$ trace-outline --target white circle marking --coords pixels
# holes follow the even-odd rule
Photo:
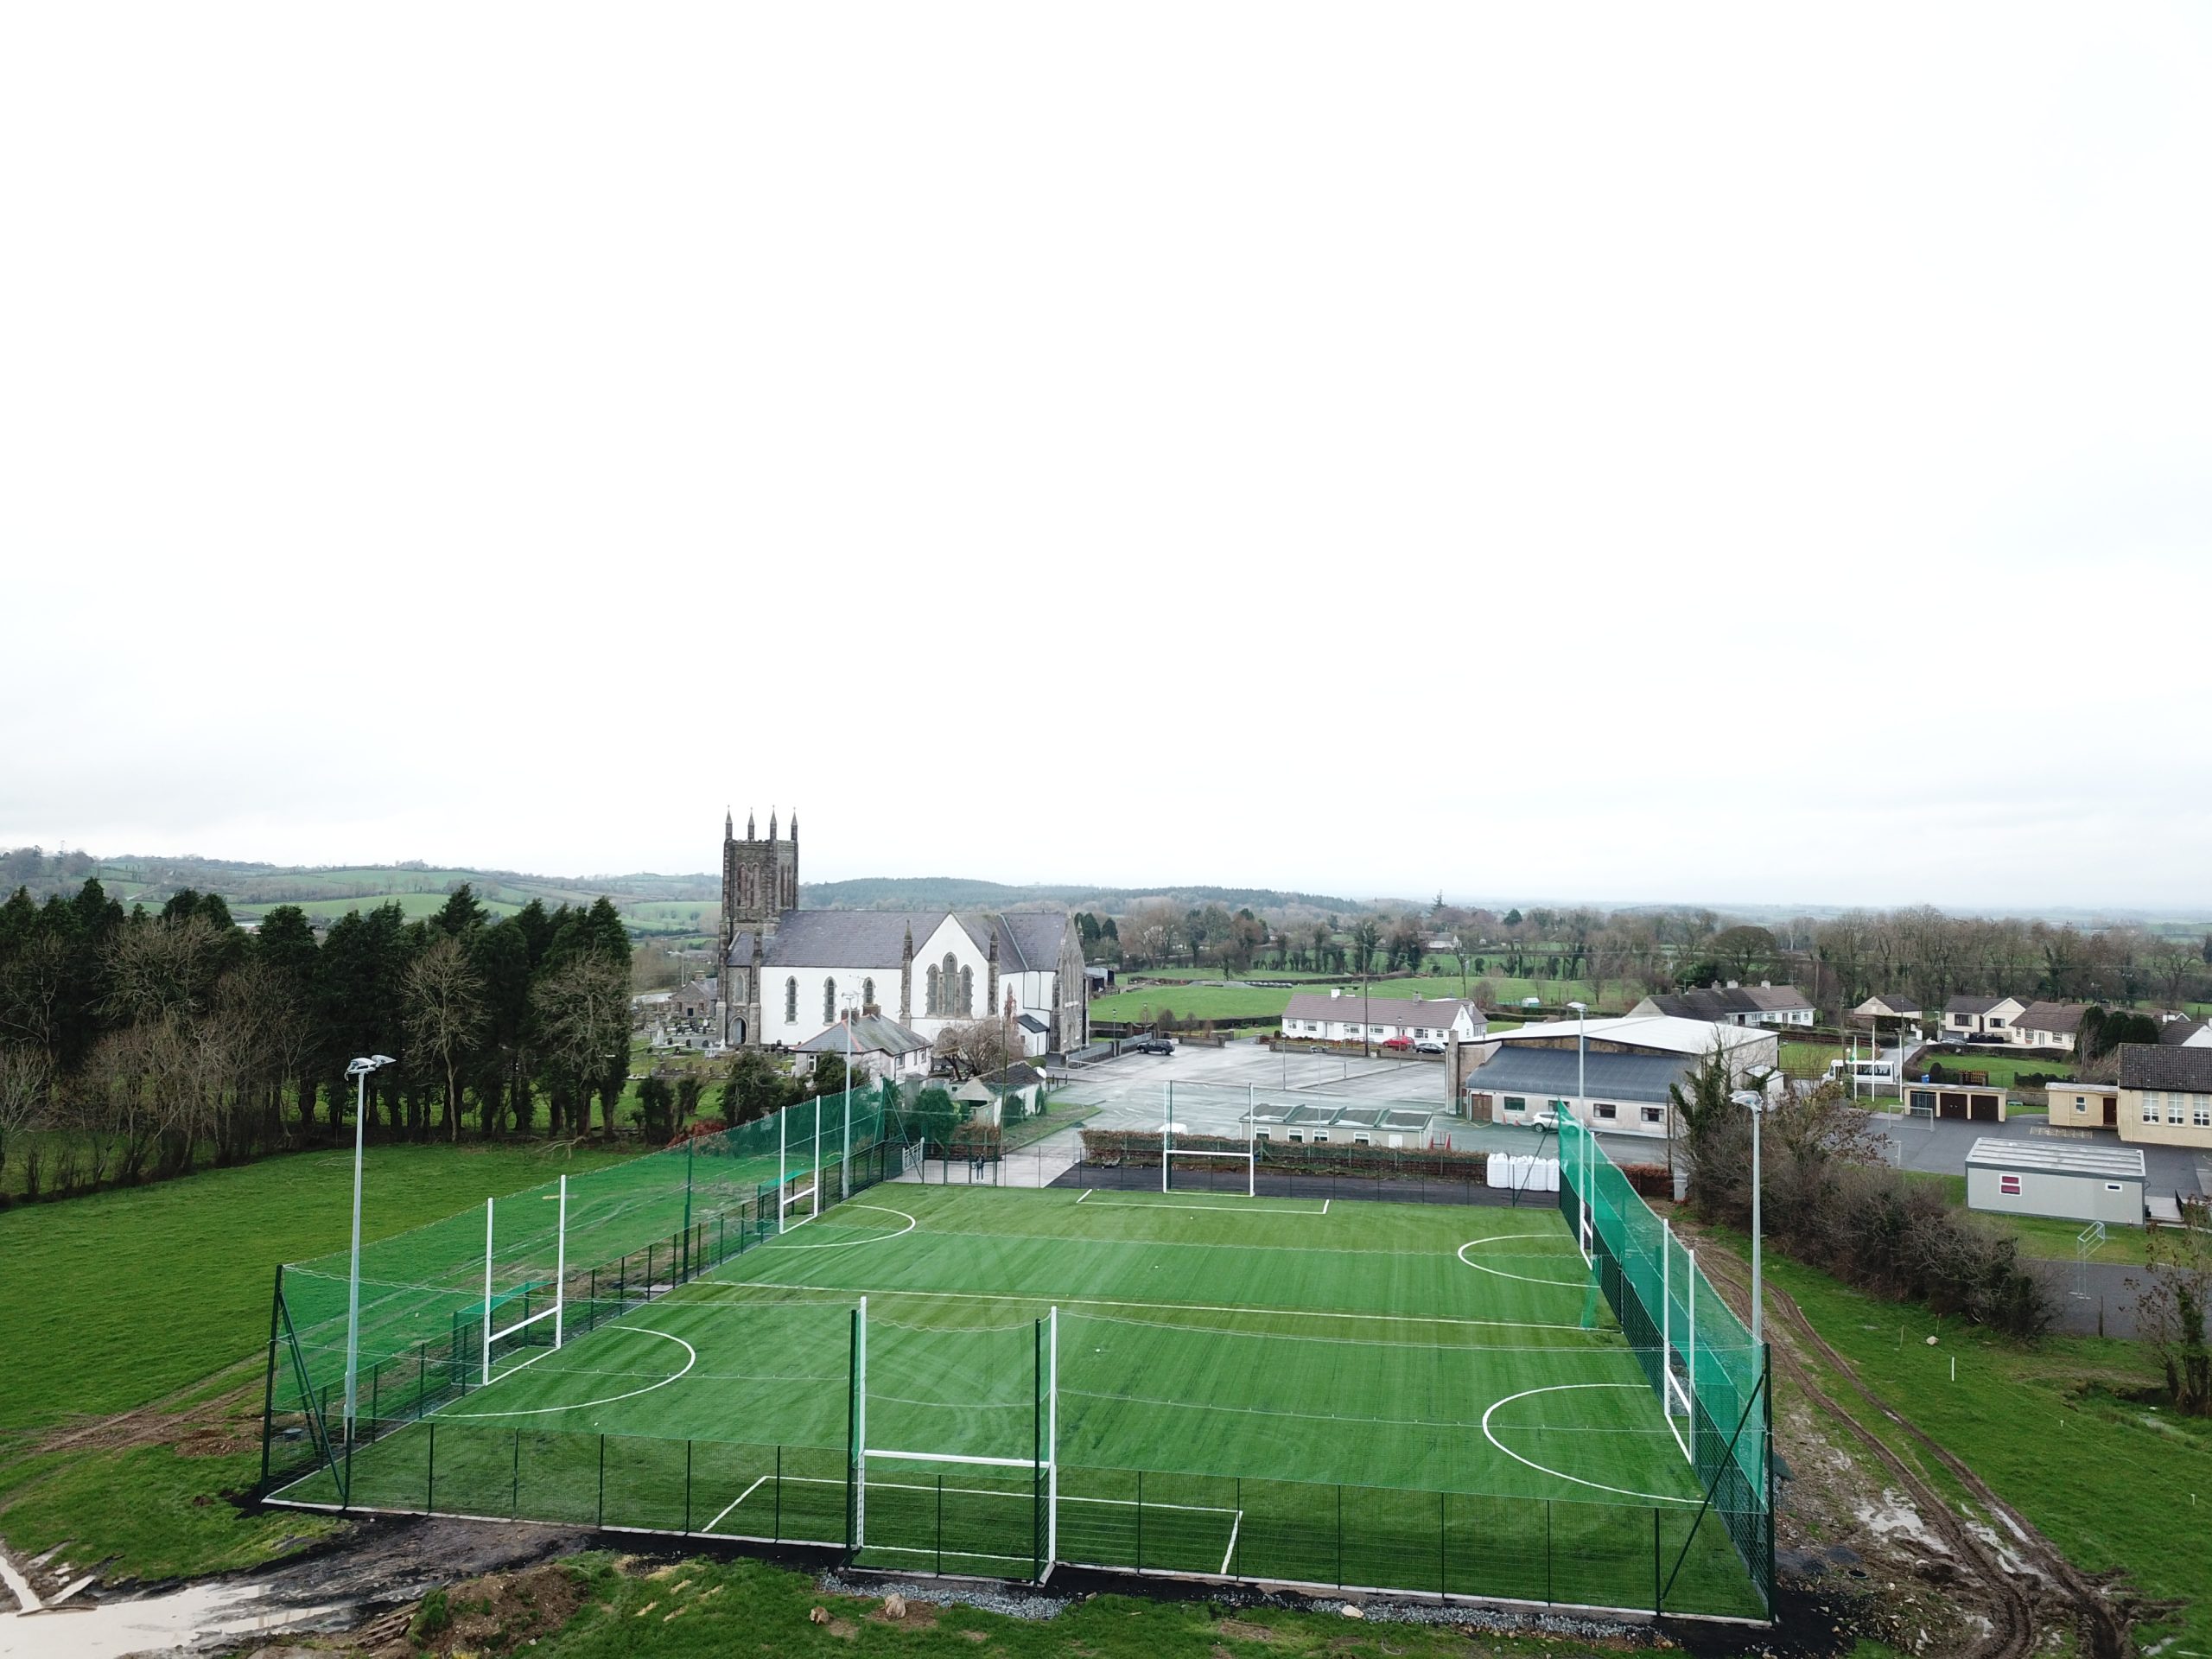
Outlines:
[[[1493,1402],[1484,1412],[1480,1424],[1484,1436],[1496,1448],[1516,1461],[1553,1478],[1603,1491],[1656,1503],[1688,1504],[1694,1500],[1677,1497],[1648,1493],[1584,1479],[1539,1464],[1506,1446],[1491,1429],[1491,1418],[1498,1408],[1520,1399],[1545,1393],[1585,1389],[1643,1389],[1646,1385],[1640,1382],[1580,1382],[1542,1386],[1505,1396]]]
[[[631,1398],[658,1389],[680,1379],[696,1365],[698,1356],[690,1344],[670,1333],[640,1325],[616,1325],[613,1330],[658,1336],[684,1347],[688,1358],[679,1371],[636,1389],[592,1400],[540,1408],[465,1413],[442,1411],[431,1413],[431,1417],[441,1420],[483,1419],[555,1413],[589,1408]]]
[[[1457,1254],[1464,1263],[1482,1271],[1503,1277],[1556,1288],[1580,1289],[1585,1287],[1585,1281],[1580,1280],[1573,1281],[1555,1280],[1519,1274],[1489,1266],[1469,1257],[1466,1252],[1478,1245],[1516,1239],[1552,1237],[1548,1233],[1529,1233],[1489,1236],[1471,1240],[1459,1248]]]

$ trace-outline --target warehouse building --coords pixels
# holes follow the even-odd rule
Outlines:
[[[2142,1225],[2145,1211],[2145,1160],[2139,1148],[1980,1137],[1966,1160],[1968,1207],[1989,1212],[2130,1225]]]

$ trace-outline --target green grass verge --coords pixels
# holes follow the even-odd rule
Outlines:
[[[0,1211],[0,1518],[11,1546],[33,1551],[73,1537],[80,1560],[117,1557],[114,1573],[150,1577],[216,1570],[266,1558],[286,1538],[316,1529],[296,1516],[245,1520],[217,1496],[257,1476],[261,1362],[276,1263],[345,1246],[350,1221],[351,1153],[321,1150],[160,1184]],[[364,1236],[373,1240],[553,1177],[619,1161],[619,1155],[582,1151],[572,1157],[525,1145],[371,1147],[365,1159]],[[46,1450],[48,1437],[74,1419],[124,1413],[170,1396],[163,1419],[137,1423],[122,1448]],[[186,1424],[170,1415],[219,1399]]]
[[[2177,1615],[2136,1633],[2145,1652],[2162,1637],[2179,1637],[2176,1649],[2212,1650],[2212,1557],[2175,1543],[2195,1534],[2191,1510],[2212,1505],[2212,1422],[2183,1421],[2126,1397],[2158,1381],[2145,1352],[2133,1343],[2093,1338],[2051,1338],[2032,1347],[2017,1346],[1978,1330],[1861,1294],[1815,1271],[1770,1255],[1766,1268],[1772,1282],[1796,1298],[1820,1332],[1853,1363],[1867,1383],[1977,1472],[2087,1572],[2120,1572],[2142,1595],[2187,1603]],[[1942,1489],[1955,1489],[1950,1478],[1921,1449],[1870,1411],[1857,1413]]]
[[[1227,1611],[1204,1601],[1155,1601],[1109,1594],[1084,1600],[1049,1620],[1020,1620],[958,1604],[918,1608],[899,1624],[869,1616],[880,1605],[876,1601],[824,1595],[808,1574],[755,1561],[687,1561],[650,1576],[620,1573],[608,1557],[592,1554],[572,1563],[590,1600],[561,1630],[534,1643],[533,1659],[723,1658],[733,1654],[791,1656],[916,1656],[919,1659],[1001,1656],[1007,1659],[1255,1659],[1259,1656],[1341,1656],[1343,1659],[1508,1659],[1564,1652],[1558,1638],[1464,1634],[1451,1628],[1398,1624],[1364,1625],[1336,1614],[1262,1607]],[[822,1607],[832,1622],[813,1624],[810,1612]]]
[[[1093,1000],[1090,1008],[1093,1019],[1112,1021],[1142,1021],[1162,1013],[1203,1020],[1280,1019],[1294,991],[1280,987],[1175,984],[1140,987]],[[1427,999],[1458,998],[1460,986],[1456,976],[1448,980],[1430,977],[1374,980],[1368,987],[1369,995],[1375,999],[1409,999],[1417,992]],[[1344,988],[1354,1005],[1358,1001],[1359,982],[1336,976],[1315,984]],[[1547,982],[1542,993],[1548,999],[1568,994],[1559,982]]]

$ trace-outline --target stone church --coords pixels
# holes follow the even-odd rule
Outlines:
[[[798,906],[798,826],[795,812],[785,837],[772,814],[766,839],[758,837],[751,814],[742,839],[726,815],[721,875],[720,1017],[722,1039],[729,1046],[795,1048],[836,1022],[845,1010],[886,1014],[932,1041],[948,1026],[981,1019],[1006,1019],[1016,1027],[1024,1053],[1065,1052],[1088,1042],[1088,985],[1079,932],[1065,910],[965,914],[947,911],[801,910]]]

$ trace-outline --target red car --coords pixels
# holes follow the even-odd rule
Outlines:
[[[1395,1037],[1382,1041],[1380,1045],[1382,1049],[1395,1051],[1410,1050],[1413,1046],[1412,1039],[1403,1037]]]

